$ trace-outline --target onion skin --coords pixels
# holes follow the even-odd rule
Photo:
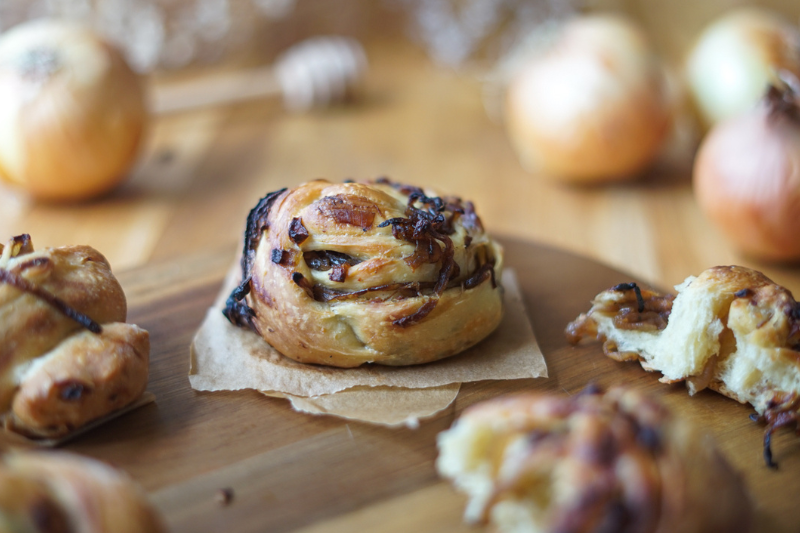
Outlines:
[[[727,13],[705,28],[688,56],[686,68],[687,83],[700,119],[707,128],[719,121],[747,111],[755,107],[769,85],[776,83],[775,70],[786,70],[800,77],[800,31],[775,13],[759,8],[741,8]]]
[[[93,198],[109,191],[121,181],[136,157],[148,120],[143,84],[117,49],[88,30],[64,22],[44,20],[20,25],[0,37],[0,176],[6,181],[23,187],[35,198],[50,201],[73,201]]]
[[[698,203],[703,211],[740,252],[757,259],[775,262],[787,262],[800,260],[800,121],[790,115],[773,112],[767,101],[745,114],[721,122],[712,129],[701,144],[694,166],[694,189]]]
[[[621,17],[603,15],[579,17],[567,23],[554,43],[546,50],[530,59],[521,69],[509,87],[506,109],[506,124],[510,138],[524,167],[530,172],[561,181],[584,183],[616,181],[633,178],[654,160],[660,149],[670,126],[671,114],[662,65],[658,62],[643,32],[631,22]]]

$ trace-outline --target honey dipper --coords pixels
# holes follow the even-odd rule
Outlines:
[[[352,97],[355,90],[367,70],[367,60],[362,46],[354,39],[337,36],[323,36],[309,39],[292,46],[280,55],[272,66],[220,74],[210,77],[154,87],[151,109],[155,114],[166,114],[266,97],[282,96],[285,107],[292,111],[302,111],[341,103]]]

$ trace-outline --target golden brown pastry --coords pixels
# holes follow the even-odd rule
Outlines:
[[[567,327],[568,340],[575,344],[585,337],[603,339],[605,355],[619,361],[638,360],[646,370],[657,370],[663,374],[662,382],[671,383],[685,380],[690,394],[708,387],[742,403],[750,403],[768,424],[765,440],[765,461],[774,467],[769,444],[771,434],[779,427],[797,423],[800,404],[800,310],[791,293],[757,271],[737,266],[719,266],[707,270],[697,277],[690,277],[677,287],[678,296],[666,295],[628,283],[618,285],[597,295],[589,312],[580,316]]]
[[[449,430],[439,434],[437,471],[470,497],[464,517],[469,522],[489,522],[500,532],[537,532],[582,533],[619,532],[656,533],[747,532],[750,528],[753,507],[740,478],[723,458],[710,438],[680,418],[674,417],[664,406],[635,391],[615,388],[603,393],[593,388],[571,398],[540,394],[525,394],[494,399],[468,408]]]
[[[281,353],[297,361],[343,367],[355,367],[365,363],[404,365],[425,363],[456,354],[479,342],[498,326],[502,317],[502,290],[498,283],[502,267],[502,249],[485,233],[471,203],[455,197],[436,197],[431,191],[381,180],[370,183],[333,184],[320,180],[265,196],[249,214],[242,261],[243,283],[231,294],[224,314],[235,324],[252,328]]]
[[[7,428],[32,437],[60,437],[89,422],[131,403],[143,393],[148,379],[149,340],[147,332],[135,326],[123,323],[126,317],[126,302],[124,294],[107,261],[98,251],[86,246],[71,246],[34,251],[28,235],[13,238],[7,246],[0,245],[0,410]]]
[[[165,531],[163,524],[137,485],[124,474],[99,461],[63,452],[29,452],[9,454],[0,458],[0,533],[159,533]]]

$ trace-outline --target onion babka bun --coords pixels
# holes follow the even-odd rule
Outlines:
[[[232,292],[224,313],[233,324],[253,329],[278,351],[295,361],[353,368],[366,363],[401,365],[426,363],[459,353],[482,340],[498,326],[502,317],[502,289],[499,285],[503,259],[501,247],[486,234],[472,204],[453,196],[437,196],[429,190],[379,179],[373,182],[332,184],[322,179],[272,193],[260,200],[248,217],[242,261],[242,284]]]
[[[88,423],[129,405],[141,396],[147,385],[149,360],[149,337],[147,331],[126,323],[127,303],[122,289],[104,256],[89,246],[66,246],[35,251],[29,235],[21,235],[0,246],[0,414],[7,429],[35,438],[60,438]]]
[[[740,266],[719,266],[708,269],[696,277],[691,276],[677,287],[677,296],[639,287],[634,283],[619,284],[597,295],[590,310],[568,325],[566,332],[569,342],[577,343],[584,338],[603,340],[605,355],[618,361],[639,361],[645,370],[662,372],[661,382],[672,383],[685,380],[691,395],[707,387],[742,403],[750,403],[767,425],[764,442],[764,457],[768,466],[774,466],[770,446],[771,434],[781,426],[797,425],[800,415],[800,307],[788,290],[772,281],[760,272]]]
[[[12,452],[0,457],[0,533],[160,533],[166,531],[160,519],[147,500],[142,490],[124,474],[99,461],[66,452]]]
[[[635,391],[615,387],[606,393],[591,387],[580,394],[570,397],[530,393],[498,398],[468,408],[452,427],[438,436],[439,455],[436,465],[439,473],[469,497],[464,519],[470,522],[490,522],[498,532],[561,533],[656,533],[749,532],[753,514],[751,500],[742,482],[717,449],[712,439],[684,420],[672,415],[663,405]]]

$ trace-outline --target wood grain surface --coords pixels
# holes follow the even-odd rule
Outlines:
[[[484,399],[518,391],[542,391],[574,395],[591,382],[606,386],[623,383],[659,397],[675,411],[714,434],[728,460],[742,473],[757,504],[760,530],[795,531],[800,515],[794,499],[800,488],[800,443],[787,432],[781,432],[773,445],[780,468],[775,471],[764,466],[761,453],[763,427],[749,420],[750,408],[707,391],[690,398],[683,385],[665,385],[635,364],[617,363],[603,356],[599,343],[568,347],[563,334],[564,325],[585,309],[596,292],[634,277],[573,254],[514,239],[504,239],[508,262],[518,273],[528,313],[547,362],[549,379],[476,382],[464,384],[454,405],[421,424],[420,429],[391,429],[323,416],[313,416],[294,412],[287,401],[265,397],[253,391],[202,393],[191,390],[188,381],[188,347],[229,266],[235,250],[224,249],[128,271],[119,277],[130,298],[130,320],[150,331],[153,349],[150,389],[158,400],[74,440],[63,448],[105,460],[125,469],[147,489],[174,532],[257,531],[467,531],[460,518],[465,501],[435,475],[435,438],[467,406]],[[218,491],[230,488],[234,498],[227,507],[218,501]]]
[[[687,417],[713,431],[728,459],[742,472],[757,503],[761,531],[797,532],[800,511],[794,502],[800,488],[800,440],[783,431],[774,441],[779,470],[766,469],[761,458],[762,428],[748,419],[749,408],[706,391],[690,399],[682,385],[663,385],[636,365],[616,363],[602,356],[600,345],[566,346],[562,330],[602,288],[631,279],[667,288],[718,263],[757,267],[796,293],[800,293],[800,272],[794,265],[766,265],[738,255],[700,213],[691,191],[691,156],[657,165],[636,181],[607,187],[568,188],[522,171],[499,123],[487,118],[480,81],[468,72],[457,73],[434,67],[418,49],[396,43],[374,42],[368,48],[371,65],[365,100],[356,106],[303,115],[289,115],[267,100],[155,119],[140,162],[127,184],[106,198],[77,205],[40,205],[11,190],[0,191],[0,225],[6,237],[27,231],[37,247],[89,243],[108,257],[131,302],[129,320],[151,331],[153,351],[150,389],[158,400],[70,443],[65,448],[118,464],[143,484],[175,532],[204,531],[473,531],[459,522],[464,502],[434,473],[435,438],[466,405],[503,393],[531,389],[573,394],[592,381],[605,385],[621,382],[649,391]],[[236,251],[247,211],[267,192],[319,177],[368,179],[381,175],[405,182],[432,186],[473,200],[489,232],[504,236],[510,265],[517,268],[529,312],[550,369],[550,379],[465,384],[453,408],[425,423],[416,431],[382,428],[292,412],[287,402],[263,397],[255,392],[197,393],[188,388],[188,346]],[[232,504],[222,507],[214,497],[225,486],[235,490]]]

